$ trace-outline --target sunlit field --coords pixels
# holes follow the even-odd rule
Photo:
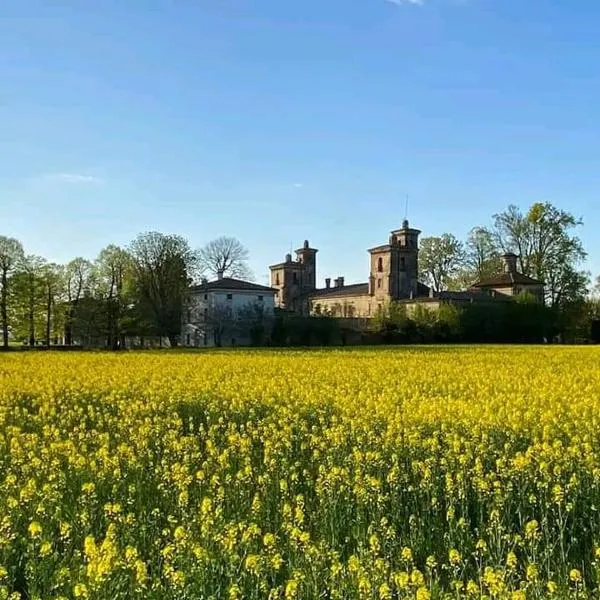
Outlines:
[[[433,347],[312,351],[250,351],[123,353],[9,353],[0,357],[0,598],[133,598],[238,599],[541,598],[596,598],[600,587],[600,348],[530,347]]]

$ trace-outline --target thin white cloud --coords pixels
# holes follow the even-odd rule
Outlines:
[[[293,182],[292,187],[299,189],[299,188],[303,188],[305,186],[301,183],[294,183]]]
[[[400,6],[408,4],[417,5],[422,5],[424,4],[424,0],[384,0],[387,2],[396,6]]]
[[[72,184],[100,184],[104,182],[104,180],[98,177],[90,175],[78,173],[58,173],[50,176],[53,179],[61,181],[65,183]]]

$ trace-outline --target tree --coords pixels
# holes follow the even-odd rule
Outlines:
[[[231,277],[252,280],[252,274],[247,263],[249,254],[247,250],[237,239],[232,237],[222,236],[210,242],[200,249],[198,253],[199,267],[201,272],[216,277],[226,276]]]
[[[93,276],[93,267],[91,262],[85,259],[78,257],[67,264],[65,268],[65,293],[66,299],[65,322],[65,344],[69,346],[73,344],[73,328],[79,304],[84,295],[90,293]]]
[[[14,276],[14,285],[13,290],[14,300],[17,316],[17,331],[26,337],[30,346],[34,346],[39,336],[37,334],[44,321],[44,306],[45,296],[44,275],[46,267],[46,262],[42,257],[29,255],[22,260],[19,269]]]
[[[588,276],[577,268],[585,258],[586,254],[579,238],[573,235],[573,230],[582,224],[582,220],[577,219],[571,214],[547,203],[534,203],[524,215],[518,207],[512,205],[505,211],[494,216],[494,235],[497,242],[504,252],[512,252],[518,255],[521,272],[545,283],[546,298],[548,305],[559,307],[583,297],[587,293]]]
[[[422,239],[419,254],[419,260],[420,274],[424,282],[431,287],[434,291],[439,292],[447,289],[452,277],[457,273],[462,263],[464,255],[464,250],[463,245],[454,235],[446,233],[439,237],[428,237]]]
[[[8,348],[9,325],[8,312],[8,301],[10,288],[11,278],[15,270],[24,258],[24,253],[22,245],[18,240],[8,237],[0,236],[0,315],[3,339],[3,347]]]
[[[109,245],[100,252],[95,265],[97,276],[97,294],[104,304],[105,308],[107,343],[107,348],[116,349],[122,344],[122,320],[124,316],[127,303],[126,299],[132,292],[132,259],[127,251],[114,245]]]
[[[42,266],[40,277],[40,282],[42,286],[45,299],[45,344],[50,347],[53,328],[56,332],[56,305],[62,291],[63,277],[63,270],[59,265],[52,263],[47,263]]]
[[[599,296],[600,296],[600,275],[596,277],[595,282],[593,289],[593,291],[594,295]]]
[[[140,304],[140,313],[146,315],[158,335],[168,337],[171,345],[176,346],[181,327],[182,306],[184,294],[197,270],[197,257],[185,239],[176,235],[167,235],[156,232],[149,232],[138,236],[132,243],[129,249],[132,259],[133,274],[137,300]]]
[[[465,260],[466,266],[472,271],[476,281],[480,281],[489,278],[502,270],[502,263],[499,249],[493,234],[490,230],[484,227],[475,227],[469,233],[467,238]]]

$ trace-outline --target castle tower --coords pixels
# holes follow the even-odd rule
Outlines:
[[[310,247],[308,240],[305,240],[302,248],[296,250],[297,262],[303,265],[302,280],[302,284],[301,286],[303,291],[311,291],[316,289],[316,255],[318,250]]]
[[[391,232],[388,244],[376,247],[369,250],[371,257],[371,270],[369,280],[369,294],[375,297],[378,301],[395,300],[416,296],[418,292],[418,241],[420,230],[410,228],[408,220],[404,220],[401,228]]]
[[[299,310],[298,300],[301,295],[316,289],[316,255],[318,250],[310,247],[307,239],[302,248],[296,250],[296,260],[292,260],[292,254],[287,254],[284,262],[270,266],[271,278],[271,287],[278,290],[276,301],[278,308],[293,310]]]

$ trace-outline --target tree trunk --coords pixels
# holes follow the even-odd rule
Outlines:
[[[8,283],[7,282],[8,278],[6,269],[3,269],[2,274],[0,305],[1,318],[2,322],[3,346],[4,348],[8,348],[8,325],[7,304],[7,300],[8,292],[7,287]]]
[[[50,348],[51,338],[51,326],[52,304],[52,297],[51,290],[52,289],[48,288],[47,302],[46,311],[47,309],[46,316],[46,346]]]
[[[35,346],[35,320],[34,307],[32,299],[30,299],[29,313],[28,317],[29,323],[29,346],[31,347]]]

